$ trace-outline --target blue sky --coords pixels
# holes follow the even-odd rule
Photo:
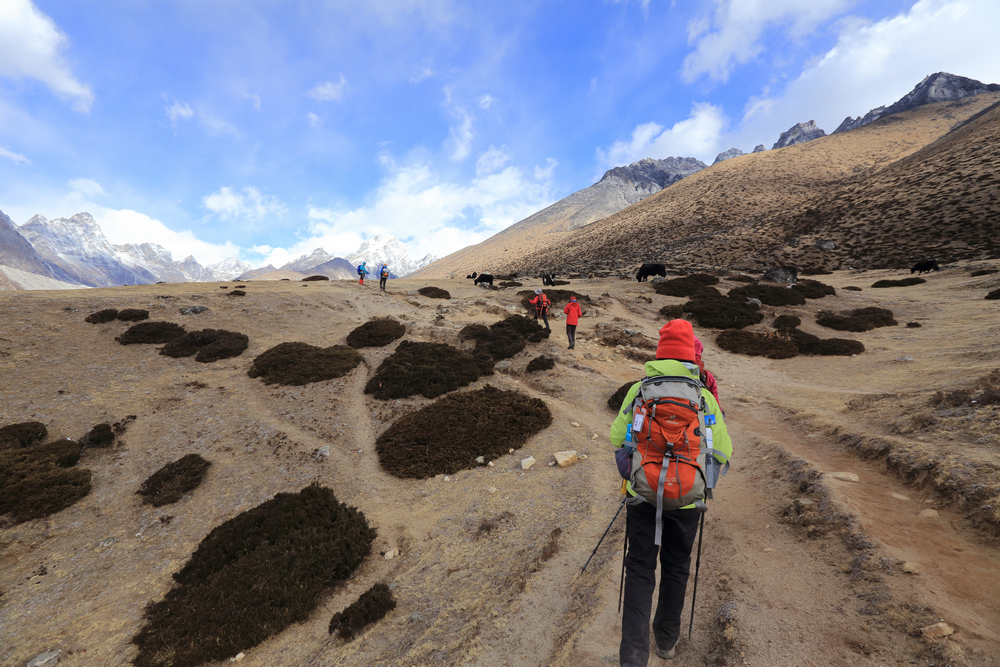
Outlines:
[[[355,251],[364,238],[386,231],[407,243],[412,255],[444,255],[485,238],[596,180],[608,168],[647,157],[694,156],[708,163],[731,145],[748,152],[757,144],[771,145],[793,123],[813,119],[830,133],[844,118],[896,100],[927,75],[942,70],[988,82],[1000,82],[1000,3],[995,0],[665,0],[573,1],[373,0],[369,2],[253,0],[0,0],[0,209],[21,225],[37,212],[51,219],[90,211],[113,243],[153,241],[167,247],[177,260],[191,253],[204,265],[234,255],[251,262],[280,264],[320,246],[339,256]]]

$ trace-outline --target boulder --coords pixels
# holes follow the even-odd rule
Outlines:
[[[921,628],[920,632],[923,637],[929,640],[944,638],[951,635],[955,632],[954,628],[944,622],[940,622]]]
[[[559,467],[568,467],[578,462],[579,459],[576,450],[567,450],[565,451],[559,451],[554,453],[554,456]]]
[[[522,470],[528,470],[536,463],[536,459],[532,456],[530,456],[520,461]]]

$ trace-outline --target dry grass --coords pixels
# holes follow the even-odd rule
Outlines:
[[[787,335],[782,335],[778,332],[768,333],[753,332],[740,329],[729,329],[724,331],[716,338],[716,342],[721,349],[738,354],[750,356],[762,356],[773,359],[785,359],[797,356],[799,352],[795,345]]]

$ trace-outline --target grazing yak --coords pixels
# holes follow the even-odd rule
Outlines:
[[[911,269],[911,274],[916,273],[919,275],[925,272],[929,273],[931,271],[941,271],[940,267],[934,258],[916,263]]]
[[[541,273],[541,279],[544,286],[555,286],[556,273]]]
[[[636,276],[637,282],[645,282],[650,275],[657,275],[662,277],[666,277],[666,272],[665,265],[657,263],[644,263],[640,267]]]
[[[467,279],[471,279],[475,280],[478,274],[476,273],[478,272],[474,272],[470,275],[467,275]]]
[[[492,274],[479,274],[474,280],[474,284],[478,285],[481,284],[487,284],[492,287],[494,278]]]

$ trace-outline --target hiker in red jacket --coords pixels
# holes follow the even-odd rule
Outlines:
[[[581,308],[577,302],[576,297],[571,297],[569,302],[564,308],[564,314],[566,314],[566,332],[569,344],[568,349],[575,349],[575,335],[579,318],[582,314]]]
[[[535,319],[537,324],[538,317],[541,316],[544,322],[546,329],[550,329],[548,318],[548,314],[550,303],[549,299],[540,288],[536,288],[535,291],[536,297],[528,302],[533,305],[535,309]]]

